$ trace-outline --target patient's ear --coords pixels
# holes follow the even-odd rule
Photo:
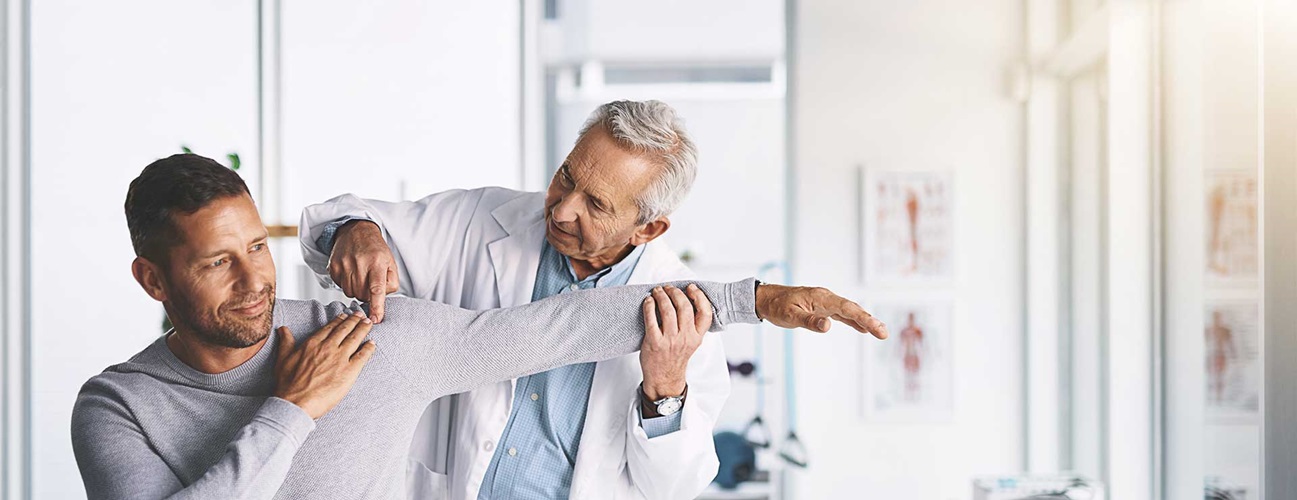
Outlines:
[[[638,246],[648,243],[665,233],[669,228],[671,224],[669,218],[664,216],[641,226],[632,234],[630,241],[631,245]]]
[[[163,278],[162,271],[158,265],[142,257],[136,257],[132,263],[132,274],[136,280],[148,295],[159,302],[165,302],[167,298],[166,288],[163,284]]]

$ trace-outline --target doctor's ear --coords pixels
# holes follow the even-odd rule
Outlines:
[[[630,243],[635,246],[639,246],[650,242],[665,233],[669,228],[671,224],[669,218],[664,216],[640,226],[632,235]]]
[[[163,280],[162,269],[155,263],[148,260],[143,257],[136,257],[132,263],[132,273],[134,277],[148,295],[159,302],[165,302],[167,298],[166,288],[163,285]]]

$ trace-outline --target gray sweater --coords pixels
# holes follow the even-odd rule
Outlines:
[[[275,334],[249,362],[217,375],[199,373],[173,356],[162,337],[125,363],[115,365],[89,380],[79,393],[72,417],[72,444],[90,499],[221,498],[404,498],[406,456],[416,425],[425,407],[437,397],[574,363],[605,360],[638,350],[644,330],[640,304],[652,286],[628,286],[568,293],[514,308],[472,311],[423,300],[394,297],[388,300],[384,322],[374,326],[369,336],[379,347],[346,397],[331,411],[316,421],[292,403],[273,397]],[[713,331],[731,323],[756,323],[753,280],[727,284],[698,282],[716,309]],[[274,326],[289,326],[299,343],[334,316],[357,305],[280,299],[274,310]]]

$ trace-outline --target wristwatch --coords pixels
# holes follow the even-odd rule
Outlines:
[[[678,412],[682,409],[684,400],[687,395],[688,389],[687,384],[684,391],[680,396],[667,397],[651,402],[659,416],[667,416],[672,415]],[[640,392],[643,398],[647,401],[647,397],[643,391],[642,383],[640,387]]]

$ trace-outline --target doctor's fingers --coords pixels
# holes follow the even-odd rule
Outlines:
[[[354,279],[356,276],[354,264],[354,259],[335,251],[331,256],[328,267],[329,275],[336,285],[349,297],[356,298],[357,291],[354,286]]]
[[[714,310],[711,302],[696,284],[690,284],[687,288],[687,294],[693,306],[695,319],[694,323],[695,329],[697,334],[702,335],[709,331],[713,321]]]
[[[671,299],[676,311],[679,329],[685,332],[695,328],[694,307],[685,293],[679,289],[669,285],[666,290]]]
[[[370,267],[365,279],[365,283],[370,309],[370,320],[376,323],[381,322],[384,316],[385,310],[385,299],[389,289],[388,280],[392,274],[390,268],[384,267]]]
[[[663,333],[667,337],[674,337],[678,335],[678,326],[675,307],[666,291],[663,287],[658,287],[653,290],[652,295],[658,310],[658,314]]]
[[[360,278],[355,270],[354,266],[347,264],[339,264],[336,271],[332,271],[331,265],[331,276],[336,283],[346,296],[360,300],[367,300],[367,295],[364,290],[359,287]]]
[[[653,342],[662,337],[663,333],[660,327],[659,320],[657,314],[656,303],[653,297],[649,296],[642,301],[642,309],[645,327],[644,345]]]

